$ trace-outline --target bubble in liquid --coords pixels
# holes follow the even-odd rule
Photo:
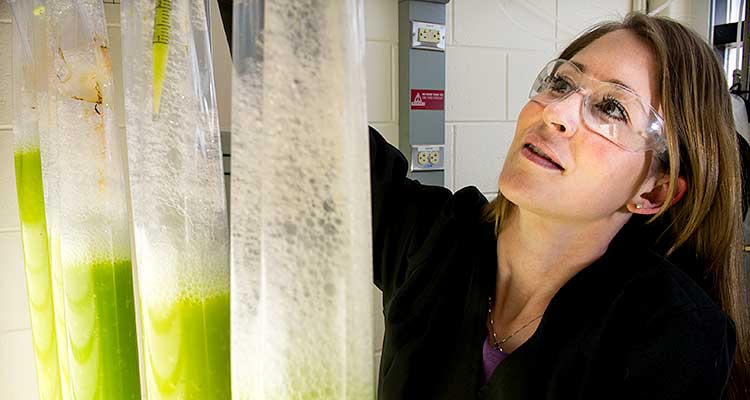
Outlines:
[[[233,391],[238,398],[308,398],[372,398],[372,381],[370,296],[361,296],[371,290],[368,153],[361,69],[355,38],[362,26],[351,26],[356,1],[322,1],[266,1],[261,63],[241,59],[241,51],[235,50],[236,72],[250,75],[235,75],[233,82],[233,130],[232,225],[233,291],[250,304],[233,303]],[[290,17],[301,22],[287,27]]]
[[[156,3],[152,0],[135,0],[123,3],[123,51],[125,57],[136,61],[125,65],[126,119],[136,249],[143,321],[143,338],[146,363],[146,380],[150,397],[173,396],[180,398],[229,398],[229,242],[218,121],[211,87],[212,82],[204,1],[171,0],[169,45],[158,114],[153,113],[154,60],[153,41]]]

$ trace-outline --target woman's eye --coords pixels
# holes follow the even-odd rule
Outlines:
[[[567,93],[573,89],[573,86],[567,80],[562,77],[554,75],[551,75],[545,78],[545,83],[548,89],[556,93],[564,94]]]
[[[618,121],[627,122],[629,117],[627,111],[620,101],[612,97],[604,97],[600,102],[595,105],[596,109],[607,117]]]

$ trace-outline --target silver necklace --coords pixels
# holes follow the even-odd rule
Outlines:
[[[488,299],[489,310],[488,311],[488,318],[490,322],[492,337],[493,335],[493,347],[499,351],[504,352],[502,346],[512,337],[524,329],[543,316],[543,314],[539,315],[521,327],[511,334],[505,337],[498,341],[494,326],[494,321],[492,315],[492,298],[491,295]]]

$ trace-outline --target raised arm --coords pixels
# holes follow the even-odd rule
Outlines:
[[[451,197],[451,192],[443,187],[428,186],[407,178],[408,162],[399,150],[389,144],[374,128],[369,127],[373,247],[373,273],[374,283],[383,291],[386,301],[400,285],[407,274],[409,266],[408,258],[419,249],[444,204]]]

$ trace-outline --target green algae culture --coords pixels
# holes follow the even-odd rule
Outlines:
[[[68,359],[68,340],[66,330],[62,268],[60,257],[60,244],[59,235],[54,226],[54,222],[49,219],[51,208],[46,201],[48,220],[48,236],[51,274],[55,309],[55,325],[60,369],[59,370],[63,399],[71,399],[69,370]],[[45,187],[46,198],[50,198],[49,189]]]
[[[138,280],[144,388],[149,399],[230,399],[229,278],[229,239],[220,136],[213,77],[208,20],[204,1],[182,0],[164,1],[136,0],[121,3],[123,58],[133,61],[123,65],[125,92],[125,113],[136,269]]]
[[[96,260],[91,262],[64,266],[64,278],[67,332],[69,336],[69,360],[73,395],[74,399],[89,400],[100,400],[141,399],[138,363],[138,350],[131,264],[130,260],[109,261],[103,260]]]
[[[102,2],[95,0],[64,1],[48,0],[45,4],[49,27],[48,54],[52,68],[48,76],[50,92],[50,131],[54,133],[47,142],[46,149],[55,149],[54,170],[43,172],[55,182],[54,245],[54,261],[59,260],[59,275],[54,262],[53,277],[62,276],[64,315],[59,316],[58,322],[64,323],[67,334],[68,373],[72,398],[78,400],[100,400],[141,399],[141,394],[135,301],[134,296],[125,183],[116,114],[113,106],[115,97],[106,21]]]
[[[229,292],[223,292],[201,298],[188,295],[175,300],[158,304],[143,304],[144,313],[144,355],[148,386],[149,398],[174,399],[230,399],[229,322]]]
[[[38,148],[17,150],[14,154],[15,173],[22,237],[28,299],[39,394],[42,400],[62,398],[55,320],[55,308],[52,285],[45,212],[40,152]]]
[[[60,356],[66,352],[64,332],[57,331],[55,323],[58,312],[63,306],[59,303],[51,269],[48,234],[46,194],[39,138],[46,133],[46,112],[47,75],[46,42],[47,38],[46,19],[40,0],[27,0],[23,1],[9,0],[14,21],[13,40],[13,119],[15,143],[14,152],[14,162],[28,301],[32,340],[34,352],[38,393],[41,400],[54,399],[67,399],[66,382],[61,380],[60,372],[65,365]]]

